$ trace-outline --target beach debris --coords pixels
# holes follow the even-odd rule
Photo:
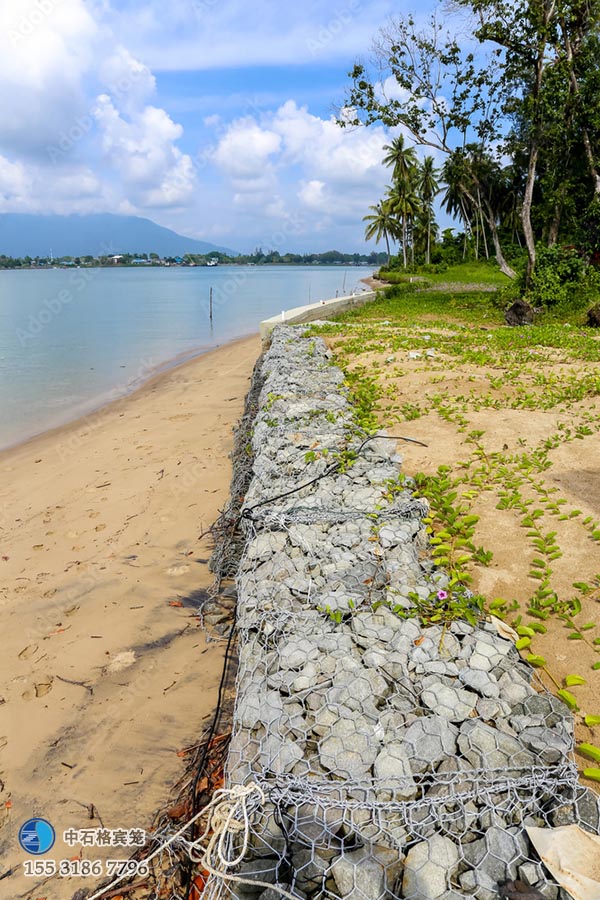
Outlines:
[[[189,565],[182,564],[180,565],[176,565],[169,567],[166,571],[168,575],[175,576],[183,575],[189,571],[190,567]]]
[[[62,682],[73,685],[82,687],[88,691],[89,691],[92,696],[94,692],[93,688],[84,682],[69,679],[57,675],[56,678]]]
[[[124,670],[132,666],[137,660],[136,654],[134,650],[127,650],[117,654],[104,669],[104,674],[113,674]]]
[[[559,884],[572,896],[573,900],[597,900],[600,895],[600,836],[592,834],[574,824],[553,828],[527,827],[527,834],[542,860]]]
[[[18,654],[18,658],[23,659],[28,659],[36,653],[38,649],[38,644],[32,644],[27,646]]]

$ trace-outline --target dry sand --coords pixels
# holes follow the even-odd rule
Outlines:
[[[185,764],[176,752],[198,739],[205,719],[214,708],[224,649],[222,642],[208,640],[193,613],[194,601],[211,582],[207,564],[210,546],[198,536],[215,518],[228,497],[232,428],[241,414],[251,372],[260,349],[258,336],[215,350],[158,376],[133,395],[73,423],[0,454],[0,613],[2,620],[0,672],[0,876],[26,858],[16,839],[20,824],[34,814],[47,817],[59,833],[74,827],[147,828]],[[69,898],[86,881],[55,880],[33,892],[32,897]],[[18,872],[0,881],[0,898],[22,897],[35,883]],[[59,839],[49,856],[58,859],[74,856]]]

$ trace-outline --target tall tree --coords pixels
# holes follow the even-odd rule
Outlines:
[[[591,219],[600,219],[600,0],[453,0],[454,10],[468,13],[472,36],[480,46],[472,52],[472,41],[459,40],[447,32],[445,23],[434,15],[428,28],[420,31],[411,18],[397,20],[381,34],[375,45],[373,78],[364,65],[354,66],[347,104],[354,114],[346,114],[340,124],[382,122],[389,126],[403,125],[418,144],[434,147],[451,159],[454,153],[474,147],[468,182],[461,181],[462,201],[471,204],[472,224],[484,222],[483,235],[490,234],[501,270],[510,276],[515,276],[504,255],[498,230],[503,206],[496,194],[502,182],[494,172],[493,184],[483,181],[477,158],[499,161],[508,155],[512,165],[522,168],[521,195],[512,210],[519,209],[528,257],[529,278],[536,263],[536,243],[542,239],[556,241],[565,209],[576,195],[580,218],[589,206]],[[386,86],[391,78],[402,90],[386,96]],[[565,187],[565,161],[568,167],[569,185]]]
[[[395,237],[397,230],[397,221],[394,217],[388,205],[383,201],[369,207],[372,213],[363,217],[363,221],[368,223],[365,228],[365,239],[370,240],[374,238],[377,244],[382,238],[385,240],[387,253],[387,261],[389,265],[391,259],[390,246],[390,237]]]
[[[440,190],[439,184],[437,178],[438,174],[433,156],[428,155],[424,159],[422,164],[418,172],[417,187],[422,206],[422,215],[426,228],[427,237],[426,248],[426,263],[429,264],[431,257],[431,243],[432,229],[435,222],[433,202]]]

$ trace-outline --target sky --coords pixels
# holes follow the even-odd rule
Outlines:
[[[383,147],[394,134],[379,126],[344,130],[335,123],[335,111],[343,104],[349,71],[356,60],[368,57],[370,43],[392,14],[411,12],[408,0],[304,0],[298,4],[268,0],[63,0],[1,0],[0,17],[0,212],[78,213],[109,212],[144,216],[189,236],[247,252],[257,247],[298,252],[365,249],[363,216],[381,196],[391,175],[382,165]],[[430,3],[419,0],[419,13]]]

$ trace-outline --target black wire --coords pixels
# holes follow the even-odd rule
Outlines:
[[[192,816],[196,815],[198,808],[197,786],[207,765],[211,742],[215,735],[223,707],[223,695],[228,674],[230,669],[231,659],[231,653],[237,618],[237,613],[234,609],[234,616],[227,642],[223,668],[219,685],[216,709],[198,766],[191,786],[192,794]],[[193,864],[190,858],[186,864],[185,883],[185,900],[189,900],[192,883]],[[191,840],[194,841],[195,823],[191,824]]]
[[[336,461],[324,470],[324,472],[307,482],[280,494],[268,498],[244,509],[239,516],[238,521],[242,518],[252,518],[252,512],[261,507],[292,495],[316,483],[339,469],[341,465],[341,461]],[[363,441],[355,452],[356,456],[359,456],[366,444],[375,439],[402,440],[418,444],[427,448],[428,445],[416,439],[399,436],[393,436],[376,434],[368,437]]]

